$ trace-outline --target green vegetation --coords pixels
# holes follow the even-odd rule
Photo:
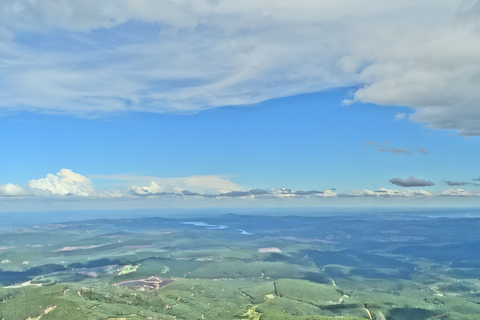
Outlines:
[[[86,314],[79,309],[79,305],[65,297],[65,293],[70,289],[65,285],[56,285],[58,286],[40,287],[26,287],[19,289],[3,289],[0,293],[1,308],[0,309],[0,318],[5,319],[26,319],[30,317],[37,317],[44,314],[47,309],[54,308],[48,315],[42,316],[42,319],[61,319],[58,314],[69,314],[68,319],[76,320],[79,319],[86,319]]]
[[[271,295],[274,297],[275,288],[274,283],[273,281],[268,281],[251,287],[245,288],[245,289],[241,291],[251,299],[251,303],[256,304],[262,303],[266,300],[267,296]]]
[[[236,231],[236,227],[214,230],[181,224],[176,220],[150,218],[124,221],[113,220],[67,223],[22,230],[14,230],[1,232],[0,269],[0,319],[14,320],[32,318],[53,319],[170,319],[319,320],[355,320],[372,318],[376,320],[439,319],[445,320],[480,319],[480,269],[476,267],[480,257],[471,257],[459,249],[449,261],[445,250],[441,257],[437,242],[436,230],[428,231],[432,220],[427,220],[422,227],[423,237],[411,230],[409,221],[395,220],[394,242],[390,233],[373,233],[372,230],[390,230],[392,221],[373,220],[367,221],[307,220],[286,217],[272,220],[267,217],[245,217],[228,215],[225,221],[208,223],[231,225],[253,233],[249,236]],[[143,279],[151,276],[177,280],[157,290],[143,291],[130,287],[111,286],[124,281]],[[465,240],[462,229],[473,221],[448,220],[449,240],[446,247],[467,241],[465,247],[476,248],[477,240]],[[279,247],[281,252],[259,252],[258,248]],[[430,240],[435,250],[429,251]],[[327,237],[334,243],[324,243]]]
[[[302,301],[315,305],[322,306],[326,304],[339,303],[340,299],[343,295],[343,294],[338,288],[331,286],[309,282],[310,281],[287,279],[281,279],[276,281],[275,282],[275,293],[280,297],[288,297],[291,299]]]
[[[332,317],[328,316],[312,315],[305,316],[303,315],[297,316],[289,314],[289,313],[277,311],[270,311],[270,313],[269,314],[265,314],[260,317],[260,320],[364,320],[365,318],[352,317],[348,316],[340,316],[336,317],[336,316]]]

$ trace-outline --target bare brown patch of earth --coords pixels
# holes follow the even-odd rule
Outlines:
[[[126,286],[127,287],[131,287],[135,288],[139,290],[146,291],[157,290],[166,286],[176,281],[176,279],[164,279],[160,277],[154,276],[145,279],[131,280],[113,284],[113,286],[120,287]]]

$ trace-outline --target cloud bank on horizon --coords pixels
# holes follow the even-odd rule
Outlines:
[[[344,100],[344,104],[371,103],[384,106],[404,106],[414,110],[411,114],[397,113],[395,120],[409,119],[436,129],[456,130],[463,136],[480,136],[480,62],[480,1],[465,0],[367,1],[343,0],[310,1],[276,0],[213,1],[135,0],[102,1],[84,0],[7,0],[0,2],[0,64],[1,75],[0,109],[7,111],[27,111],[95,116],[111,112],[134,111],[165,113],[194,113],[202,110],[230,105],[247,105],[274,98],[319,91],[337,87],[354,87],[352,95]],[[66,177],[46,177],[42,187]],[[404,149],[384,149],[378,151],[407,154]],[[71,181],[69,192],[77,193],[73,187],[87,182]],[[4,187],[4,193],[15,193],[14,187]]]
[[[439,197],[480,197],[480,190],[448,189],[438,193],[426,191],[421,189],[409,189],[401,191],[385,188],[380,188],[374,191],[368,189],[356,190],[346,193],[337,193],[335,189],[315,190],[292,190],[287,188],[269,189],[250,189],[244,188],[223,177],[217,176],[196,176],[181,178],[168,178],[128,175],[93,175],[93,177],[127,182],[144,182],[145,185],[131,185],[123,189],[107,190],[96,190],[91,179],[68,169],[62,169],[55,174],[47,174],[45,178],[32,179],[24,186],[9,184],[0,185],[0,198],[62,198],[77,197],[85,199],[108,199],[159,198],[208,199],[214,198],[219,199],[225,198],[250,199],[278,199],[315,198],[319,199],[332,198],[367,198],[376,197],[402,199],[406,198]],[[399,178],[392,178],[390,182],[402,187],[427,187],[435,184],[432,182],[411,176],[407,179]],[[448,185],[462,185],[452,183]]]

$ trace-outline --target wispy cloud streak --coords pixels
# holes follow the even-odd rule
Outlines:
[[[349,0],[300,2],[291,0],[198,1],[148,0],[96,1],[91,0],[47,1],[16,0],[0,2],[0,65],[1,77],[0,107],[4,109],[97,116],[110,112],[135,111],[170,113],[191,113],[222,106],[251,104],[268,99],[347,86],[359,88],[344,103],[374,103],[380,105],[406,106],[413,110],[408,119],[438,129],[457,130],[464,135],[480,135],[480,110],[477,106],[480,99],[480,77],[478,29],[479,22],[478,2],[470,1],[423,0],[412,2],[353,1]],[[397,113],[396,120],[407,118],[406,113]]]

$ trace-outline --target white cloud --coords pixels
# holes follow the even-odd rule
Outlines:
[[[450,189],[442,191],[441,195],[446,196],[463,196],[461,197],[468,196],[479,196],[480,194],[480,193],[468,190],[464,190],[464,189],[459,188],[457,189]]]
[[[337,193],[331,190],[325,190],[322,195],[322,196],[326,198],[330,198],[337,197],[338,195]]]
[[[131,186],[130,189],[131,192],[137,195],[141,195],[158,194],[162,192],[164,192],[163,188],[158,185],[155,181],[151,181],[150,185],[148,186],[141,187],[137,186]]]
[[[378,194],[373,191],[368,189],[364,189],[362,190],[353,190],[352,192],[352,196],[378,196],[376,195]],[[349,196],[349,194],[345,194],[342,196]]]
[[[90,175],[90,177],[97,179],[120,181],[132,186],[133,190],[145,188],[145,190],[154,190],[156,191],[151,193],[165,192],[170,193],[179,193],[185,190],[204,193],[222,193],[243,190],[240,186],[223,176],[217,175],[199,175],[184,177],[167,178],[161,177],[136,175],[130,174],[116,174],[114,175]]]
[[[438,193],[430,192],[421,189],[415,190],[408,189],[400,191],[386,188],[355,190],[348,193],[338,193],[329,189],[321,191],[317,190],[293,190],[288,188],[270,189],[249,189],[243,188],[231,181],[216,175],[210,176],[195,176],[180,178],[164,178],[121,174],[117,175],[94,175],[95,179],[100,179],[124,181],[130,185],[119,189],[96,190],[91,179],[68,169],[62,169],[55,174],[47,174],[45,178],[30,180],[25,187],[9,183],[0,186],[0,198],[4,201],[14,201],[14,197],[23,196],[40,199],[45,198],[54,201],[61,199],[76,201],[80,198],[94,201],[107,201],[115,199],[121,199],[140,202],[147,199],[183,200],[189,200],[191,205],[197,201],[204,204],[207,200],[211,204],[228,199],[249,200],[268,200],[295,199],[303,201],[319,201],[323,198],[362,198],[407,199],[424,198],[467,197],[473,198],[480,196],[480,191],[453,189],[444,190]],[[407,182],[416,186],[420,180],[416,178],[412,179],[409,178]],[[140,183],[131,184],[135,181]]]
[[[384,188],[379,189],[374,191],[368,189],[358,190],[353,190],[352,195],[359,197],[390,197],[399,198],[420,197],[428,197],[435,196],[435,194],[424,190],[412,190],[408,189],[400,192],[396,190]],[[346,196],[348,197],[348,193]]]
[[[423,23],[418,20],[419,16],[413,13],[410,26],[404,25],[404,30],[392,33],[392,37],[382,49],[378,47],[379,34],[375,33],[370,41],[365,44],[373,58],[359,74],[357,79],[365,85],[355,93],[353,100],[358,102],[405,106],[415,109],[415,113],[409,117],[411,121],[428,123],[432,128],[460,130],[463,135],[480,135],[480,129],[477,124],[480,117],[480,110],[476,102],[480,96],[477,88],[480,84],[480,65],[477,60],[480,53],[480,34],[471,21],[454,14],[457,12],[452,7],[440,14],[437,6]],[[399,21],[395,19],[396,27]]]
[[[0,196],[24,196],[28,195],[28,192],[27,192],[20,186],[14,184],[8,183],[7,184],[1,185],[0,186]]]
[[[384,188],[380,188],[380,189],[373,191],[368,189],[358,190],[353,190],[352,193],[353,196],[362,197],[383,197],[396,196],[400,196],[400,193],[396,190],[388,189]]]
[[[391,196],[398,195],[399,192],[396,190],[389,189],[385,188],[381,188],[375,191],[376,196],[377,195],[382,196]]]
[[[297,190],[297,191],[286,188],[281,188],[279,189],[273,189],[265,195],[266,194],[260,194],[260,198],[267,198],[271,197],[278,198],[327,198],[336,197],[338,193],[332,192],[334,191],[328,189],[324,191],[314,190],[307,191]]]
[[[235,183],[229,180],[225,179],[220,176],[215,176],[202,175],[198,176],[192,176],[185,178],[185,183],[187,187],[196,187],[210,189],[218,189],[221,193],[240,190],[242,189]]]
[[[329,198],[336,197],[338,194],[330,190],[320,191],[316,190],[304,191],[299,190],[297,191],[286,188],[274,189],[268,190],[264,189],[236,190],[225,192],[211,193],[193,192],[192,189],[182,189],[178,188],[175,192],[167,191],[152,180],[149,186],[138,187],[134,185],[129,188],[130,193],[134,196],[174,197],[193,197],[197,199],[204,198],[213,198],[217,199],[228,198],[257,199],[290,198]]]
[[[132,195],[137,196],[173,196],[182,194],[182,192],[186,190],[178,186],[173,185],[161,186],[155,181],[151,181],[148,186],[139,186],[133,185],[129,187],[129,191]]]
[[[406,196],[406,197],[421,196],[425,196],[429,197],[434,196],[436,195],[434,193],[419,189],[420,190],[413,190],[407,189],[409,190],[402,191],[402,194]]]
[[[192,112],[225,105],[250,104],[267,99],[343,86],[361,85],[349,102],[375,103],[382,105],[406,106],[416,110],[408,119],[423,122],[434,128],[460,130],[463,135],[479,135],[480,111],[478,107],[480,79],[480,35],[478,1],[425,0],[387,1],[326,0],[321,1],[265,0],[222,1],[129,0],[107,1],[79,0],[5,0],[0,3],[0,47],[2,80],[1,107],[56,112],[87,114],[121,110],[160,112]],[[115,29],[124,22],[133,23],[127,29]],[[22,38],[23,32],[34,32],[36,37]],[[40,37],[42,41],[31,40]]]
[[[56,174],[48,174],[45,178],[30,180],[27,185],[30,190],[34,193],[39,193],[40,190],[49,192],[55,195],[90,196],[94,194],[94,188],[91,179],[74,172],[69,169],[62,169]]]

